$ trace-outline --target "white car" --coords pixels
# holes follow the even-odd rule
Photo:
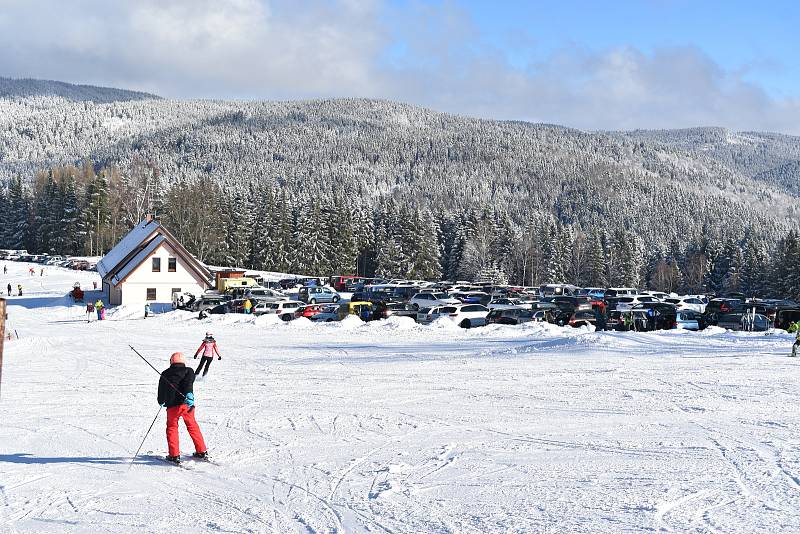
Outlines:
[[[272,302],[259,302],[253,309],[253,315],[276,314],[285,321],[288,321],[294,318],[294,314],[298,308],[305,305],[303,302],[298,301],[284,300],[286,301]]]
[[[412,306],[413,309],[418,310],[424,308],[429,308],[438,306],[442,306],[460,304],[460,301],[451,297],[445,293],[416,293],[407,303]]]
[[[455,306],[434,306],[429,308],[421,308],[416,315],[416,322],[422,324],[428,324],[439,318],[456,312]]]
[[[522,303],[518,299],[502,298],[497,298],[489,302],[488,306],[489,310],[502,309],[513,309],[521,307]]]
[[[684,296],[685,297],[667,298],[665,302],[675,305],[678,310],[690,310],[695,311],[701,314],[705,312],[706,304],[700,299],[696,297]]]
[[[629,296],[620,297],[617,301],[615,310],[619,311],[628,311],[639,304],[646,303],[659,302],[658,298],[648,295],[633,295]]]
[[[437,306],[423,312],[419,312],[417,320],[423,324],[427,324],[440,317],[446,317],[454,322],[463,328],[469,328],[477,326],[482,326],[486,324],[486,318],[490,310],[484,306],[477,304],[460,304],[451,306]]]
[[[644,295],[649,295],[654,297],[663,302],[667,299],[675,296],[675,294],[671,295],[663,292],[655,291],[642,291],[641,294]]]

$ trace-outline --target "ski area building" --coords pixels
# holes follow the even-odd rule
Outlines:
[[[130,305],[150,303],[171,303],[173,292],[189,292],[199,294],[212,287],[211,274],[207,268],[181,245],[175,237],[156,220],[149,216],[132,230],[115,246],[102,259],[97,265],[97,270],[102,278],[103,290],[110,305]]]

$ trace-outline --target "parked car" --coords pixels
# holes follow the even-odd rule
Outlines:
[[[775,327],[786,330],[795,322],[800,320],[800,308],[789,308],[787,309],[781,309],[777,311],[774,323]]]
[[[312,315],[309,319],[314,322],[332,322],[340,320],[338,310],[339,312],[339,305],[324,305],[319,313]]]
[[[423,308],[418,311],[416,317],[416,322],[423,324],[429,324],[437,319],[441,317],[447,316],[456,312],[455,306],[434,306],[427,308]]]
[[[478,304],[487,305],[492,299],[491,295],[484,291],[469,291],[465,292],[459,292],[451,295],[452,297],[465,304]]]
[[[717,326],[728,329],[738,331],[766,331],[770,329],[771,324],[768,318],[761,314],[741,313],[737,313],[718,314],[717,321]]]
[[[199,319],[203,319],[212,314],[226,314],[230,311],[227,303],[223,303],[218,305],[202,309],[199,313]]]
[[[587,326],[588,325],[596,326],[597,319],[594,311],[578,311],[572,314],[567,322],[570,326],[575,327]]]
[[[518,308],[497,308],[490,311],[486,318],[487,324],[497,324],[516,325],[528,322],[539,321],[544,321],[544,311],[534,312],[532,309]]]
[[[637,330],[645,331],[671,329],[674,327],[677,315],[677,310],[675,306],[670,303],[657,302],[647,302],[638,304],[630,310],[644,315],[645,323],[637,325]]]
[[[252,311],[254,315],[277,314],[282,320],[287,321],[292,320],[295,316],[295,311],[305,304],[299,301],[285,300],[286,301],[270,302],[258,302]]]
[[[326,286],[304,286],[299,289],[298,297],[300,301],[312,304],[319,303],[337,303],[341,298],[338,292],[331,288]]]
[[[460,304],[462,302],[455,298],[449,296],[445,293],[417,293],[407,302],[416,310],[438,306],[442,306]]]
[[[587,296],[594,299],[604,299],[606,291],[604,288],[599,288],[591,287],[589,288],[581,288],[577,293],[578,296]]]
[[[676,313],[676,318],[674,328],[696,331],[702,329],[702,314],[694,310],[688,309],[678,309]]]
[[[720,316],[723,315],[736,312],[741,310],[744,303],[742,299],[714,298],[709,301],[704,312],[704,322],[708,325],[717,325]]]
[[[675,305],[678,310],[691,310],[702,314],[706,308],[706,304],[700,299],[696,297],[683,296],[681,297],[671,297],[664,300],[664,302]]]
[[[615,310],[626,311],[631,309],[640,304],[658,302],[658,299],[649,295],[630,295],[617,298]]]
[[[642,295],[648,295],[654,297],[660,301],[664,301],[669,298],[675,295],[671,295],[663,292],[646,290],[639,293]]]
[[[485,325],[487,317],[489,313],[489,309],[479,304],[455,304],[457,305],[434,306],[418,313],[417,318],[418,322],[425,324],[431,322],[440,317],[446,317],[454,322],[463,328],[468,328]]]
[[[635,295],[639,293],[638,289],[632,288],[617,287],[617,288],[607,288],[604,295],[604,299],[607,299],[611,297],[618,297],[631,295]]]
[[[290,297],[284,293],[269,288],[261,287],[254,287],[244,290],[244,297],[255,299],[264,302],[276,302],[282,300],[290,300]]]
[[[544,298],[541,300],[545,302],[550,302],[556,305],[561,310],[570,312],[571,314],[577,311],[591,311],[592,307],[590,298],[586,296],[558,296],[554,297]]]
[[[391,316],[401,316],[410,317],[416,319],[417,311],[405,303],[397,302],[392,303],[380,302],[373,302],[374,310],[374,315],[378,318],[387,318]]]
[[[491,310],[502,309],[515,309],[520,307],[520,301],[516,299],[502,298],[492,299],[488,304],[488,308]],[[527,308],[530,310],[530,307]]]
[[[227,302],[228,298],[222,295],[211,295],[205,294],[194,302],[191,308],[194,311],[199,312],[209,308],[212,308],[224,303]]]
[[[374,314],[374,306],[371,302],[361,301],[352,301],[350,302],[340,304],[338,311],[338,318],[342,320],[350,315],[354,315],[366,321],[375,319]]]
[[[305,317],[306,318],[310,318],[317,314],[322,312],[324,305],[320,304],[313,304],[309,305],[303,306],[298,307],[294,313],[295,318]]]

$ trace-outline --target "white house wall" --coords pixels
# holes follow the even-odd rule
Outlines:
[[[139,304],[143,305],[147,302],[147,288],[156,288],[156,300],[148,302],[155,303],[172,303],[172,289],[180,288],[180,290],[199,294],[208,289],[208,284],[195,274],[166,242],[155,250],[152,255],[147,258],[123,281],[119,285],[121,295],[120,304],[129,305]],[[157,257],[161,259],[161,272],[152,272],[152,257]],[[168,258],[176,258],[176,272],[168,272]]]

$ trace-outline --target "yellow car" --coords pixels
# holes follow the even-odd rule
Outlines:
[[[349,315],[355,315],[366,321],[372,318],[374,307],[371,302],[361,301],[357,301],[340,304],[338,311],[338,316],[340,320],[342,320]]]

